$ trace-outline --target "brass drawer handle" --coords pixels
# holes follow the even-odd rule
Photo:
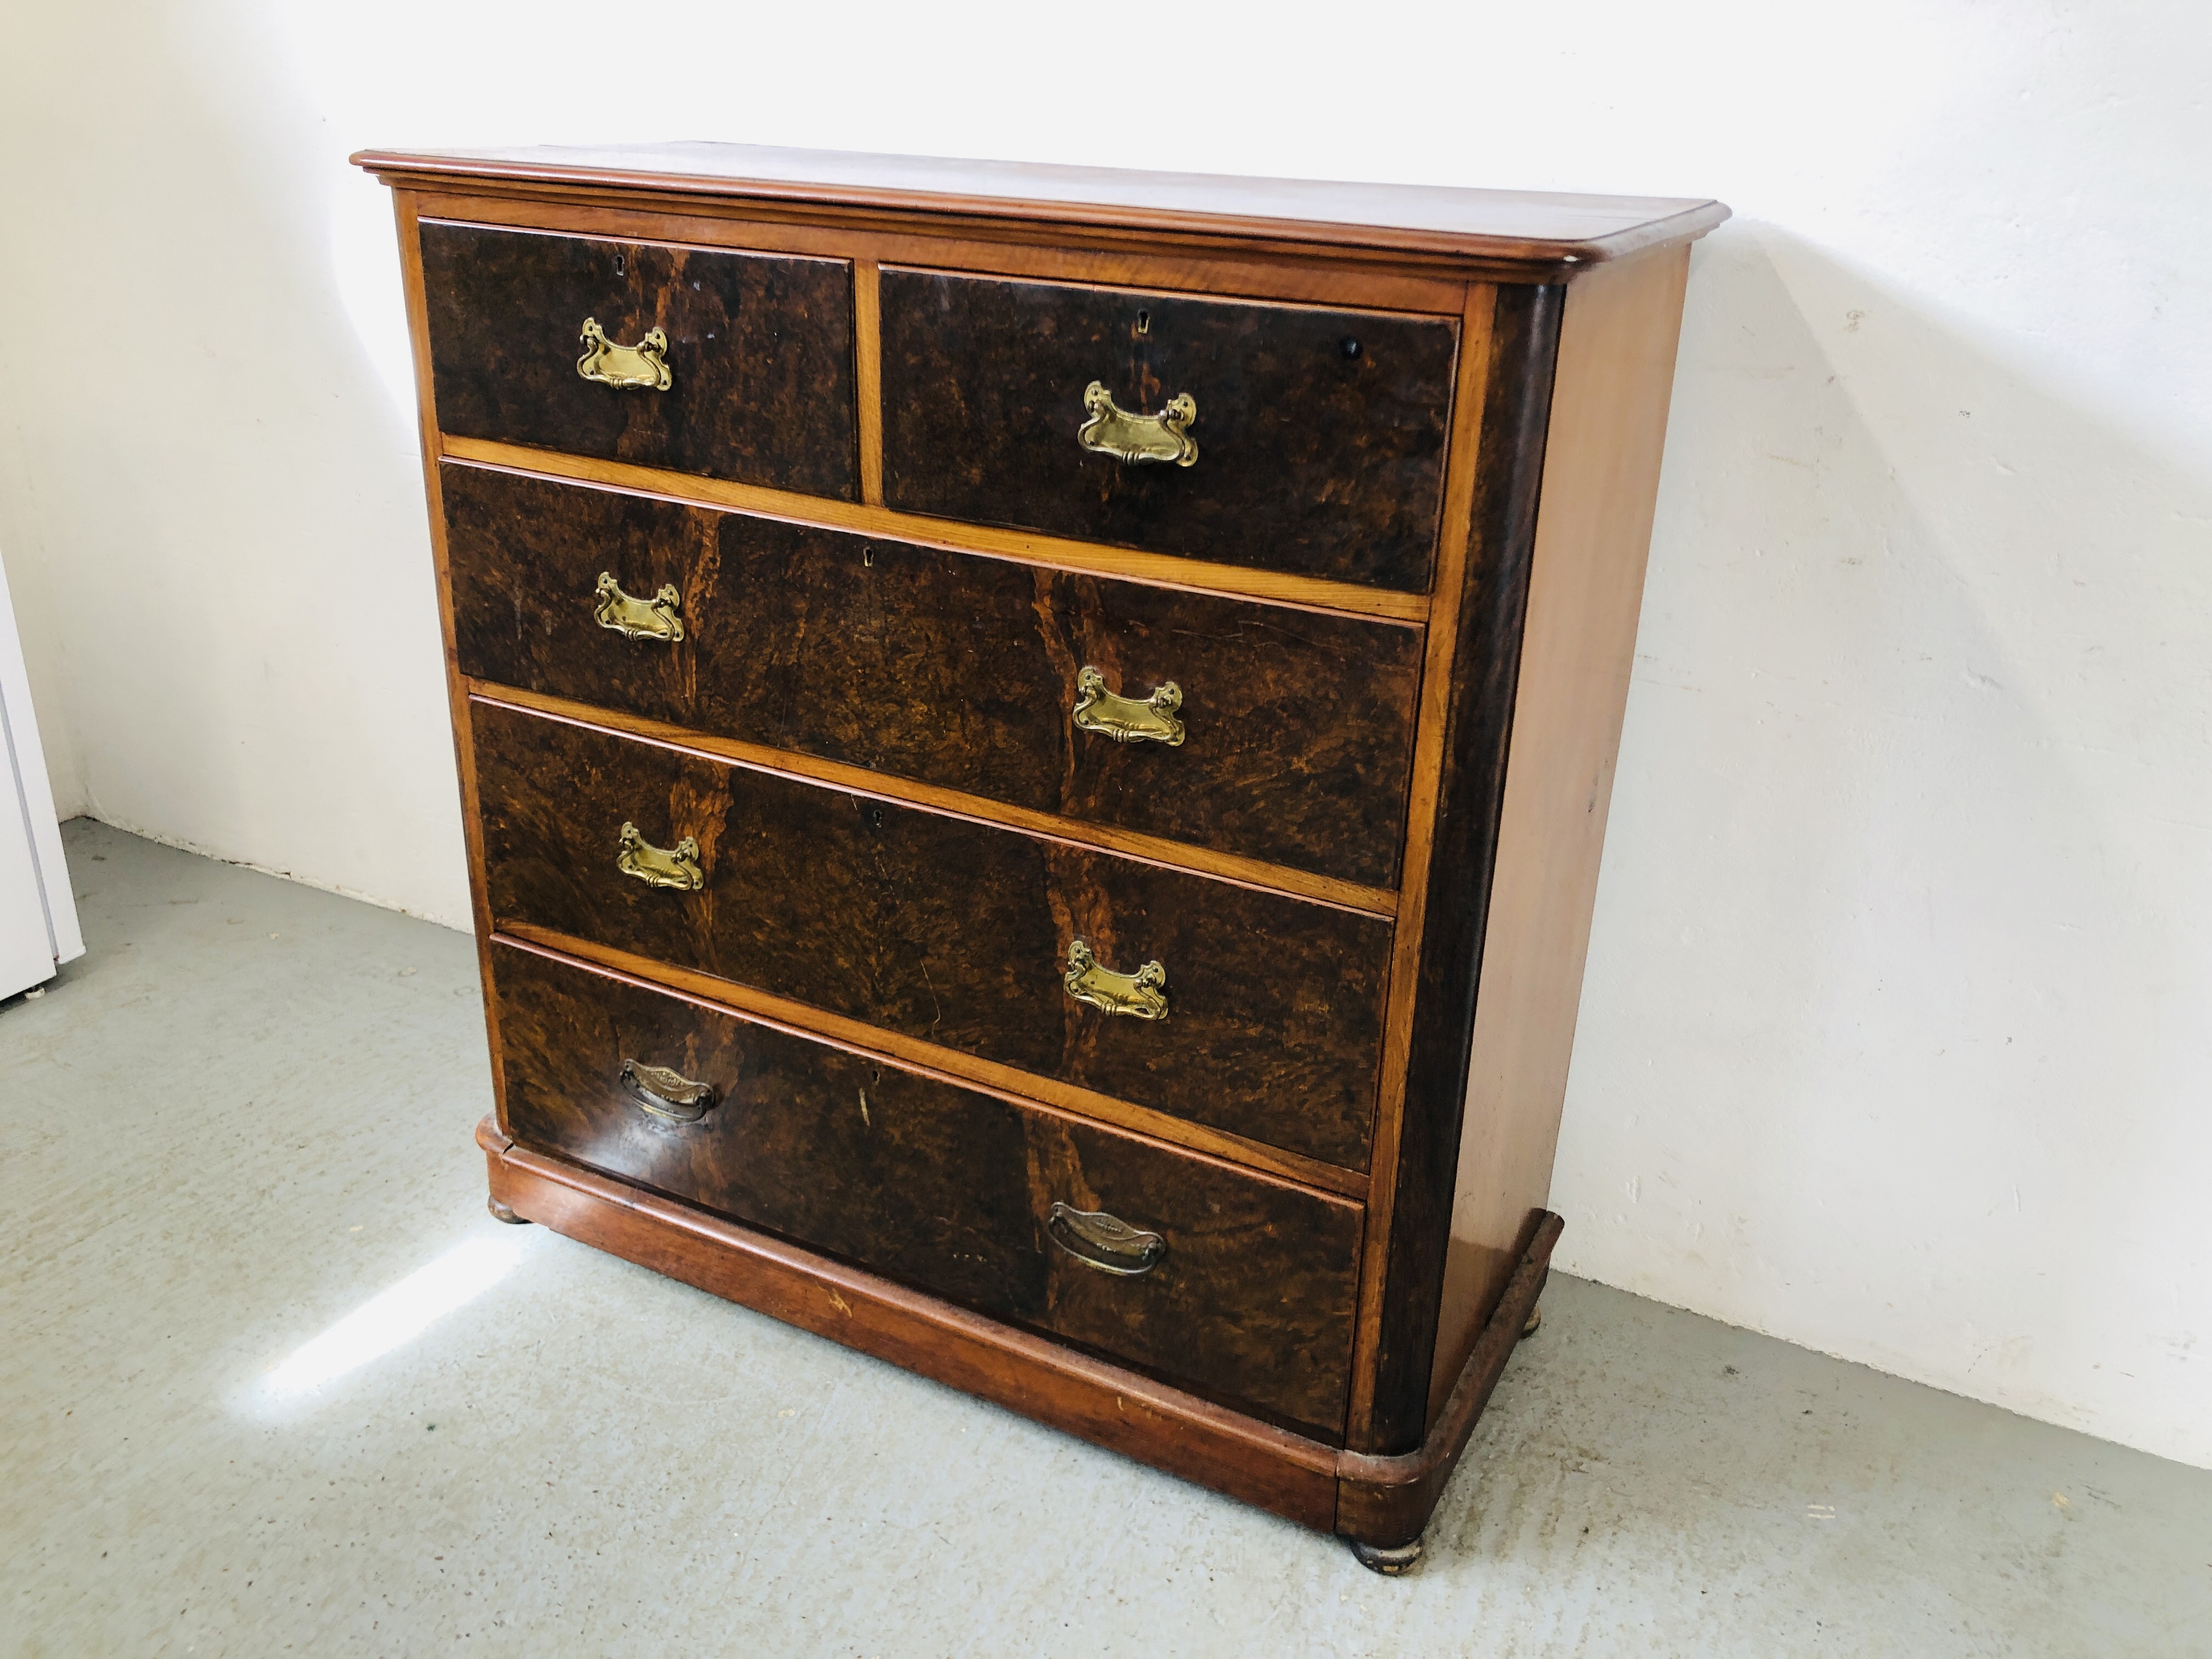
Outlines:
[[[1146,962],[1133,975],[1117,973],[1099,963],[1090,946],[1079,938],[1069,945],[1064,984],[1068,994],[1075,1000],[1113,1015],[1124,1015],[1148,1020],[1164,1019],[1167,1015],[1166,971],[1159,961]]]
[[[647,389],[666,392],[673,386],[671,368],[664,358],[669,345],[665,331],[655,326],[634,347],[611,342],[594,319],[585,319],[579,337],[586,349],[576,363],[581,378],[620,389]]]
[[[1141,702],[1106,690],[1103,673],[1089,665],[1079,670],[1072,716],[1075,726],[1121,743],[1152,741],[1178,747],[1184,742],[1185,726],[1176,715],[1183,700],[1178,684],[1165,681]]]
[[[1048,1213],[1047,1230],[1053,1241],[1077,1260],[1101,1272],[1121,1276],[1137,1276],[1151,1271],[1166,1254],[1166,1241],[1158,1234],[1133,1227],[1108,1213],[1082,1212],[1056,1200]]]
[[[593,615],[600,625],[635,639],[653,639],[674,643],[684,640],[686,633],[678,612],[681,604],[678,590],[672,584],[664,584],[652,599],[640,599],[625,593],[611,573],[603,573],[598,577]]]
[[[647,844],[634,823],[627,821],[621,826],[616,865],[619,871],[656,887],[696,891],[703,888],[703,872],[698,861],[699,848],[695,837],[684,836],[673,849],[664,850]]]
[[[1102,382],[1092,381],[1084,392],[1084,404],[1089,416],[1076,433],[1079,445],[1086,451],[1110,455],[1126,463],[1170,462],[1186,468],[1194,465],[1199,448],[1187,430],[1197,418],[1194,399],[1187,392],[1173,398],[1158,416],[1136,415],[1120,410]]]
[[[714,1104],[717,1097],[712,1085],[687,1079],[673,1070],[624,1059],[619,1075],[620,1085],[642,1110],[653,1117],[672,1123],[687,1124],[698,1122]]]

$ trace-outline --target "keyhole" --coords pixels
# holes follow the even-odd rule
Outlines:
[[[1148,310],[1140,309],[1137,315],[1136,333],[1140,336],[1147,334],[1149,330],[1150,315]]]
[[[626,254],[617,251],[613,257],[614,274],[620,277],[626,274]]]
[[[1354,360],[1359,356],[1362,349],[1360,343],[1356,337],[1346,337],[1340,342],[1340,349],[1343,356],[1347,360]]]

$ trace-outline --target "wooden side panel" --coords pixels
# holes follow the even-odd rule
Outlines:
[[[1410,1021],[1404,1038],[1403,1098],[1389,1150],[1391,1176],[1386,1253],[1379,1295],[1370,1290],[1361,1318],[1376,1320],[1370,1413],[1352,1428],[1357,1449],[1389,1455],[1422,1443],[1480,959],[1504,783],[1562,289],[1499,288],[1492,321],[1463,582],[1437,602],[1455,606],[1454,643],[1440,693],[1448,699],[1431,791],[1436,810],[1425,860],[1425,888],[1412,951],[1401,948],[1391,994],[1395,1005],[1412,979]],[[1425,726],[1432,687],[1424,685]]]
[[[1422,640],[1417,629],[1194,595],[452,463],[441,475],[459,653],[465,672],[498,683],[901,776],[1020,806],[1386,888],[1395,881]],[[1137,697],[1170,680],[1182,693],[1182,744],[1119,743],[1072,723],[1079,672],[1089,665]],[[626,639],[594,618],[594,582],[603,571],[639,597],[677,587],[685,637],[678,643]]]
[[[1569,289],[1559,345],[1495,873],[1486,930],[1431,1395],[1439,1408],[1515,1265],[1534,1216],[1547,1202],[1576,1022],[1604,832],[1630,678],[1682,313],[1689,251],[1685,246],[1602,268]]]
[[[1455,340],[1449,319],[1240,303],[889,269],[881,278],[885,502],[895,508],[1415,592],[1428,588],[1437,532]],[[1079,447],[1086,386],[1097,381],[1126,412],[1158,414],[1180,394],[1195,399],[1195,464],[1128,463]]]
[[[1335,1453],[1328,1446],[1221,1407],[1127,1369],[908,1289],[834,1260],[507,1143],[487,1123],[477,1134],[488,1154],[492,1194],[526,1218],[662,1273],[1322,1531],[1334,1525],[1336,1499]]]
[[[420,238],[432,372],[441,429],[451,434],[574,452],[850,501],[860,498],[853,270],[843,262],[428,223]],[[589,317],[612,342],[635,346],[656,327],[665,335],[669,389],[619,388],[587,380],[579,373],[580,326]]]
[[[842,1256],[971,1307],[1091,1346],[1214,1397],[1331,1438],[1340,1434],[1348,1373],[1360,1207],[1029,1106],[1017,1105],[744,1019],[737,1014],[503,943],[492,953],[506,1047],[510,1132],[519,1139]],[[1054,1203],[1113,1216],[1166,1241],[1159,1262],[1139,1275],[1102,1273],[1055,1243],[1046,1223]],[[642,1108],[620,1082],[623,1064],[666,1067],[715,1091],[698,1121],[669,1122]]]
[[[459,666],[451,575],[441,495],[440,439],[428,326],[428,305],[421,258],[419,203],[416,194],[404,190],[394,193],[394,210],[416,387],[418,441],[423,472],[443,659],[453,742],[475,939],[495,1097],[495,1118],[503,1123],[505,1107],[501,1043],[492,989],[490,948],[492,932],[475,775],[468,691]]]
[[[1364,1167],[1373,1107],[1390,924],[1384,921],[725,763],[698,754],[479,701],[471,704],[490,908],[498,924],[525,923],[624,950],[1351,1168]],[[1129,974],[1151,959],[1165,964],[1168,1015],[1160,1020],[1111,1015],[1072,999],[1061,983],[1069,945],[1081,938],[1107,968]],[[617,830],[628,820],[657,848],[696,837],[704,886],[695,892],[651,887],[617,869]]]

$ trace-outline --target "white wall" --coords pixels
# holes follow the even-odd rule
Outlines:
[[[390,223],[380,191],[343,165],[355,146],[691,137],[1310,175],[1722,196],[1740,216],[1700,249],[1556,1192],[1569,1269],[2174,1457],[2212,1462],[2212,435],[2207,14],[2187,3],[1589,2],[1573,13],[1514,6],[1206,7],[1105,28],[1079,8],[392,3],[371,10],[238,1],[13,0],[11,58],[72,70],[15,76],[0,109],[0,291],[23,368],[0,417],[0,544],[20,589],[62,796],[118,823],[458,922],[465,908]]]

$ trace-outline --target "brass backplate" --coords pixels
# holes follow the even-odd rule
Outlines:
[[[1079,447],[1132,464],[1169,462],[1187,468],[1195,464],[1198,445],[1187,431],[1197,417],[1194,400],[1188,392],[1171,398],[1159,415],[1135,415],[1119,408],[1102,382],[1093,381],[1085,389],[1084,402],[1087,417],[1076,434]]]
[[[1079,670],[1071,718],[1077,727],[1123,743],[1150,741],[1178,747],[1184,742],[1185,726],[1176,714],[1182,704],[1182,694],[1175,681],[1164,682],[1141,702],[1107,690],[1102,671],[1086,665]]]
[[[1146,962],[1134,975],[1119,974],[1102,965],[1085,942],[1079,939],[1071,941],[1063,981],[1066,992],[1073,1000],[1111,1014],[1157,1021],[1167,1017],[1166,971],[1160,961]]]
[[[672,373],[664,356],[669,346],[665,332],[657,327],[650,331],[636,346],[626,346],[610,341],[594,319],[585,319],[579,337],[586,349],[576,363],[581,378],[620,389],[643,389],[666,392],[672,387]]]
[[[656,887],[695,891],[703,888],[703,872],[699,861],[699,847],[695,838],[687,836],[672,849],[661,849],[647,843],[633,823],[625,822],[619,830],[617,866],[620,872]]]
[[[619,1083],[639,1108],[652,1116],[671,1123],[685,1124],[698,1122],[715,1103],[716,1091],[708,1085],[687,1079],[672,1069],[625,1059],[619,1073]]]
[[[673,584],[664,584],[651,599],[639,599],[625,592],[611,573],[601,573],[596,582],[593,615],[600,625],[633,638],[656,640],[672,643],[683,641],[686,634],[680,617],[681,598]]]
[[[1084,1264],[1099,1271],[1119,1276],[1138,1276],[1151,1271],[1166,1254],[1167,1244],[1162,1235],[1134,1227],[1106,1212],[1080,1211],[1063,1202],[1054,1200],[1047,1217],[1047,1231],[1055,1243]]]

